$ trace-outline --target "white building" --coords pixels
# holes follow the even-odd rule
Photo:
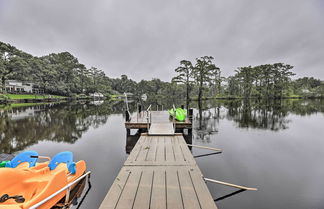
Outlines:
[[[101,93],[97,92],[93,93],[90,93],[89,96],[93,97],[95,99],[103,99],[104,97],[105,96]]]
[[[35,87],[35,85],[33,83],[29,82],[25,82],[14,80],[7,80],[5,83],[5,88],[7,92],[15,92],[35,93],[39,93],[39,89]]]

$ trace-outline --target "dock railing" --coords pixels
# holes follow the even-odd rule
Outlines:
[[[124,93],[125,97],[126,109],[126,121],[130,121],[131,119],[131,115],[129,109],[127,95],[125,91]]]
[[[86,181],[88,181],[91,173],[91,171],[89,171],[87,172],[72,182],[68,184],[64,187],[54,193],[36,204],[30,207],[30,209],[35,209],[39,207],[48,201],[56,196],[62,192],[66,190],[65,203],[66,204],[68,204],[70,196],[71,188],[71,187],[77,183],[81,180],[85,178],[86,178]]]
[[[151,106],[150,104],[146,111],[147,126],[147,132],[149,132],[150,125],[151,121]]]
[[[174,132],[175,134],[176,132],[176,120],[175,115],[172,117],[173,126]],[[174,104],[173,103],[173,107],[174,113],[175,113],[176,109]]]
[[[156,111],[163,111],[164,109],[163,110],[163,105],[161,105],[157,104],[156,107]],[[161,108],[161,109],[160,110],[160,108]]]

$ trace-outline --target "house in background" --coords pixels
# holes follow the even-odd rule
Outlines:
[[[44,93],[44,90],[38,87],[38,86],[31,82],[26,82],[14,80],[7,80],[5,83],[5,88],[6,92],[11,93],[25,93],[36,94],[40,94]]]
[[[94,100],[100,100],[104,99],[104,95],[102,93],[96,92],[94,93],[90,93],[89,96],[93,97]]]

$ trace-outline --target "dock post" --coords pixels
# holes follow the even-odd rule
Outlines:
[[[186,135],[184,135],[185,140],[187,144],[192,144],[192,128],[188,128],[187,131],[188,129],[188,134]]]
[[[130,120],[130,115],[128,111],[126,109],[125,114],[126,122],[129,122]]]
[[[193,110],[191,107],[188,112],[188,117],[191,122],[192,122],[193,114]]]
[[[142,111],[142,107],[140,103],[138,106],[138,113],[141,113]]]

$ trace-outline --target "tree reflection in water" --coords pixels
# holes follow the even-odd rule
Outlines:
[[[27,107],[18,107],[4,106],[0,107],[0,153],[14,153],[43,140],[70,143],[75,143],[90,127],[96,128],[106,123],[110,114],[115,113],[124,113],[125,108],[123,103],[117,104],[106,102],[102,104],[98,103],[73,103],[39,104]],[[268,130],[277,131],[289,128],[289,114],[302,115],[308,115],[320,112],[324,113],[324,100],[272,100],[268,101],[252,100],[217,100],[213,101],[205,101],[200,104],[194,104],[196,108],[193,125],[195,139],[210,141],[210,136],[218,132],[219,124],[220,120],[225,118],[235,122],[239,128],[267,129]],[[132,104],[130,107],[134,112],[137,104]],[[165,109],[173,105],[171,104],[164,104]]]
[[[105,103],[100,105],[87,103],[57,103],[55,104],[38,104],[33,106],[12,108],[9,106],[2,107],[0,110],[0,153],[13,153],[25,149],[25,147],[30,146],[38,142],[43,140],[59,142],[74,143],[91,127],[96,128],[106,123],[110,113],[123,112],[123,105],[114,105],[110,103]]]
[[[236,123],[239,128],[244,128],[265,129],[275,131],[283,130],[289,128],[289,123],[292,122],[288,119],[289,114],[301,115],[301,116],[314,114],[319,112],[324,113],[324,100],[300,100],[294,99],[296,100],[221,100],[198,102],[197,107],[194,125],[193,123],[194,137],[196,139],[209,141],[211,135],[218,132],[218,128],[219,120],[225,118]]]

